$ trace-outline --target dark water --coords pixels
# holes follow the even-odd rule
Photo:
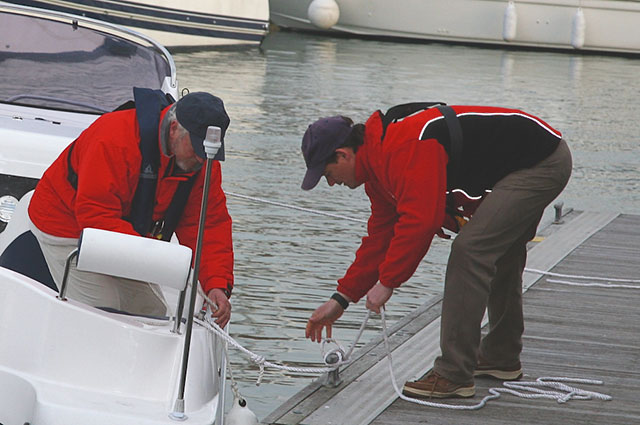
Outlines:
[[[640,61],[635,59],[540,52],[521,52],[432,44],[412,44],[327,38],[290,33],[270,33],[260,49],[182,53],[175,54],[181,88],[209,91],[223,98],[232,121],[227,136],[227,159],[223,166],[225,191],[364,219],[368,217],[368,203],[363,189],[330,188],[323,182],[310,193],[299,189],[305,166],[299,152],[301,137],[309,123],[323,116],[342,114],[362,122],[375,110],[411,101],[442,101],[452,104],[475,104],[514,107],[535,114],[562,131],[574,154],[574,173],[561,199],[567,207],[583,210],[640,213],[640,157],[638,116]],[[312,311],[329,297],[355,254],[365,225],[229,197],[228,206],[234,221],[234,236],[236,285],[230,331],[242,344],[270,360],[297,366],[321,366],[320,346],[304,339],[304,326]],[[313,377],[268,369],[259,388],[255,385],[259,369],[237,351],[231,351],[232,363],[242,394],[248,399],[250,407],[262,418],[311,381]],[[441,291],[449,242],[437,239],[415,275],[397,291],[387,306],[390,321],[396,320]],[[363,302],[350,307],[334,328],[334,335],[345,347],[352,341],[365,314]],[[379,322],[375,319],[363,337],[365,341],[379,332]],[[548,210],[543,223],[553,216]]]

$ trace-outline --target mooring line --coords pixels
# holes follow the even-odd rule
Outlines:
[[[425,406],[457,410],[477,410],[483,407],[491,400],[499,398],[501,394],[505,393],[528,399],[541,398],[553,399],[560,403],[565,403],[570,400],[586,400],[597,399],[605,401],[613,400],[610,395],[584,390],[567,385],[564,383],[577,383],[597,385],[603,385],[603,381],[593,379],[562,377],[539,377],[535,381],[503,382],[503,387],[489,388],[489,394],[476,404],[451,404],[428,401],[405,396],[398,387],[393,369],[393,364],[386,323],[385,310],[382,306],[381,311],[381,320],[383,337],[392,385],[396,394],[400,399]],[[196,321],[201,325],[220,336],[233,346],[245,353],[261,368],[257,382],[258,386],[263,376],[265,366],[289,371],[307,373],[327,373],[349,363],[351,354],[362,334],[371,313],[368,309],[367,314],[361,326],[357,337],[347,354],[338,343],[340,355],[338,362],[329,367],[317,368],[302,368],[285,366],[273,363],[243,347],[213,321]],[[363,223],[368,221],[337,214],[330,213],[230,192],[224,192],[229,196],[324,216]],[[525,271],[542,275],[576,279],[616,282],[640,282],[640,279],[611,278],[562,274],[541,270],[524,268]],[[552,279],[547,279],[548,282],[579,286],[593,286],[609,288],[619,288],[640,289],[640,286],[586,282],[574,282]],[[214,305],[202,290],[197,288],[206,301]]]
[[[251,360],[259,366],[259,374],[256,385],[260,385],[264,374],[264,368],[267,367],[294,372],[315,374],[326,373],[333,371],[344,365],[351,363],[350,357],[360,339],[364,332],[365,327],[370,317],[370,311],[368,311],[366,316],[361,325],[357,335],[349,350],[345,352],[344,348],[333,339],[323,340],[323,355],[325,362],[328,355],[332,353],[336,353],[338,357],[338,361],[326,367],[295,367],[278,364],[268,361],[265,357],[255,353],[243,346],[226,332],[213,320],[202,320],[194,318],[195,322],[224,339],[227,343],[236,348],[248,356]],[[217,309],[216,303],[206,295],[200,286],[198,286],[198,292],[208,304],[213,306]],[[334,342],[339,348],[324,353],[324,347],[326,342]]]
[[[329,217],[367,224],[367,220],[347,216],[333,213],[326,212],[284,203],[269,200],[262,198],[225,191],[226,195],[242,199],[281,207]],[[574,279],[595,280],[614,282],[618,282],[639,283],[640,279],[613,278],[575,275],[564,274],[528,268],[525,268],[524,271],[542,275]],[[577,286],[599,286],[596,284],[588,283],[582,284],[575,282],[564,281],[547,279],[548,282],[554,283],[558,283]],[[610,285],[603,285],[600,287],[613,288],[640,289],[640,286]]]

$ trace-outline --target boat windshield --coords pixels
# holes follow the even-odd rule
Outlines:
[[[72,18],[54,20],[43,17],[0,11],[0,67],[2,74],[0,81],[0,102],[80,112],[99,113],[111,111],[132,98],[132,87],[162,88],[165,78],[171,75],[171,68],[165,56],[152,45],[146,46],[115,34],[106,33],[106,27],[99,30],[87,27]]]

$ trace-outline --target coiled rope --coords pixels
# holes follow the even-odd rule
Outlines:
[[[559,403],[564,403],[570,400],[584,400],[597,399],[605,401],[613,400],[611,396],[597,392],[582,390],[562,383],[565,382],[586,384],[603,385],[603,381],[590,379],[561,377],[541,377],[534,381],[503,382],[504,387],[500,388],[496,387],[488,389],[490,395],[485,396],[478,404],[451,404],[428,401],[405,396],[398,387],[393,369],[392,357],[388,337],[384,306],[381,310],[382,331],[388,362],[389,373],[394,391],[399,398],[406,401],[424,406],[456,410],[478,410],[485,406],[489,401],[499,398],[503,392],[523,398],[530,399],[544,398],[555,400]],[[540,389],[545,387],[553,390]]]

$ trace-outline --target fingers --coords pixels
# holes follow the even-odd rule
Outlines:
[[[380,314],[380,306],[373,303],[368,299],[367,298],[366,307],[366,308],[376,313]]]
[[[226,326],[230,319],[231,313],[231,305],[227,301],[226,305],[222,305],[222,307],[219,303],[219,308],[211,315],[216,319],[216,323],[222,328]]]
[[[212,306],[213,314],[212,312],[212,317],[214,317],[217,324],[222,328],[226,326],[230,319],[231,313],[231,305],[229,301],[223,291],[218,289],[213,289],[209,291],[208,296],[216,305],[208,304]]]
[[[323,328],[326,328],[327,339],[332,337],[332,324],[342,315],[344,310],[342,308],[335,300],[330,300],[317,308],[311,316],[307,324],[305,331],[305,336],[315,342],[322,342],[322,334]]]
[[[323,324],[313,320],[312,317],[307,323],[305,333],[305,337],[310,339],[314,342],[320,343],[322,340],[322,336]],[[326,325],[328,337],[331,337],[331,325]]]

